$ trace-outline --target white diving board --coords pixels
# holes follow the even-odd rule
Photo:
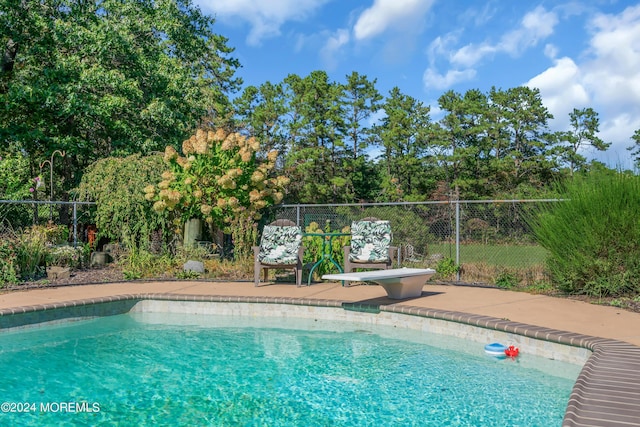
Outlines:
[[[391,299],[401,299],[421,296],[423,285],[437,272],[432,269],[404,268],[398,269],[393,269],[335,274],[327,274],[322,276],[322,280],[350,281],[373,282],[383,287]]]

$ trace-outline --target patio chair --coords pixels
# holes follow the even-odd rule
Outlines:
[[[391,227],[389,221],[370,217],[357,221],[353,221],[351,227],[351,245],[343,247],[344,257],[344,272],[349,273],[356,269],[390,269],[394,261],[397,251],[397,247],[391,246]]]
[[[294,269],[297,287],[301,285],[302,277],[302,262],[304,249],[302,245],[302,229],[290,220],[277,220],[264,227],[261,238],[260,245],[253,247],[255,261],[254,262],[254,282],[255,286],[259,286],[260,280],[260,271],[264,270],[264,281],[267,282],[269,269]]]

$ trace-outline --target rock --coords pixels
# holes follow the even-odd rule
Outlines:
[[[103,266],[110,262],[112,258],[110,254],[105,252],[93,252],[91,255],[90,265],[91,267],[98,266]]]
[[[66,267],[55,266],[51,266],[46,268],[47,278],[50,280],[61,280],[70,278],[70,268]]]
[[[205,271],[204,265],[203,263],[199,261],[189,260],[183,266],[183,270],[186,271],[192,271],[198,273],[204,273]]]

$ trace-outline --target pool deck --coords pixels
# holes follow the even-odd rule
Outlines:
[[[215,298],[221,301],[238,299],[255,302],[273,302],[284,301],[295,304],[348,304],[375,305],[389,311],[434,317],[522,334],[533,337],[591,349],[593,353],[580,374],[571,396],[563,426],[640,426],[640,314],[612,307],[595,305],[575,300],[471,286],[425,285],[421,297],[398,300],[388,299],[383,287],[371,285],[342,286],[338,283],[321,283],[300,287],[286,283],[268,284],[255,288],[252,282],[178,281],[153,282],[136,282],[57,287],[0,293],[0,315],[55,308],[70,302],[105,301],[113,297],[151,295],[162,298]]]

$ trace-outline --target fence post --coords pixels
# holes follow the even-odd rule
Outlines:
[[[73,203],[73,245],[75,249],[77,246],[77,205],[75,201]]]
[[[456,235],[455,239],[456,243],[455,242],[456,248],[456,266],[460,266],[460,200],[455,200],[456,206]],[[457,270],[456,276],[456,280],[460,282],[460,269]]]

